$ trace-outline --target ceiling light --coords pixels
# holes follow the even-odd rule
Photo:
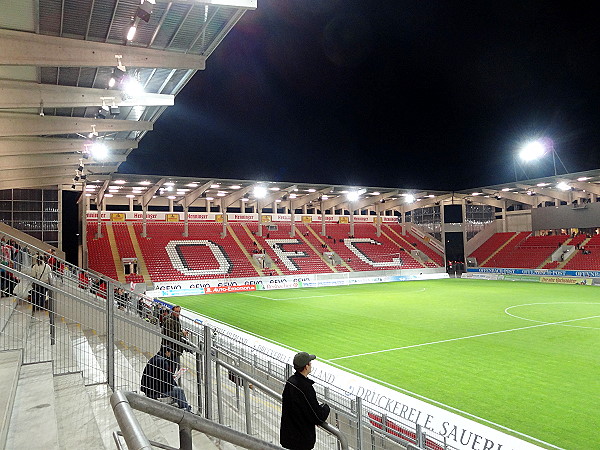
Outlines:
[[[406,203],[413,203],[415,200],[415,196],[411,194],[405,194],[404,196]]]
[[[114,183],[117,184],[121,184],[121,185],[126,183],[126,181],[121,179],[117,180],[115,180]]]
[[[153,184],[149,181],[141,181],[140,184],[143,185],[148,185]]]
[[[210,188],[214,189],[218,189],[220,186],[220,184],[212,184],[211,183]]]
[[[232,189],[236,189],[236,190],[241,188],[241,186],[237,185],[233,185],[229,187]]]
[[[212,197],[206,197],[206,200],[209,201],[211,201],[215,199]]]
[[[190,183],[186,185],[187,187],[194,188],[198,187],[198,184],[194,183]]]
[[[359,194],[357,191],[351,191],[346,194],[347,199],[351,202],[354,202],[358,200],[360,195]]]
[[[135,195],[131,194],[126,195],[127,198],[135,198]]]
[[[592,178],[590,177],[579,177],[578,179],[577,177],[577,181],[584,182],[582,181],[586,181]]]
[[[567,191],[572,189],[571,188],[566,182],[559,182],[556,186],[559,190],[563,191]]]

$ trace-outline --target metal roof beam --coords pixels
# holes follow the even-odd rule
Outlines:
[[[176,203],[184,207],[188,207],[193,204],[193,202],[203,194],[213,184],[214,180],[210,180],[202,185],[185,195],[182,199]]]
[[[145,93],[134,98],[123,100],[121,91],[45,84],[18,81],[0,80],[0,109],[45,108],[69,108],[101,106],[103,105],[124,107],[129,106],[174,106],[174,95]]]
[[[116,66],[118,62],[115,56],[120,54],[122,64],[128,67],[204,70],[206,57],[202,55],[187,54],[153,49],[73,39],[9,30],[0,30],[0,65],[51,67],[109,67]]]
[[[167,180],[166,178],[161,178],[160,180],[151,187],[149,187],[147,191],[141,196],[138,198],[138,202],[143,206],[141,207],[146,207],[150,202],[155,194],[162,186]]]
[[[245,194],[251,191],[255,187],[259,184],[252,184],[245,187],[225,197],[221,197],[221,210],[224,214],[227,208],[237,201],[241,199]]]
[[[6,113],[0,115],[0,137],[21,136],[52,135],[83,133],[87,134],[92,131],[92,125],[95,125],[96,131],[101,132],[140,131],[149,131],[153,129],[153,122],[127,120],[83,118],[54,116],[43,116],[27,114],[14,114]]]
[[[65,177],[40,177],[38,178],[20,178],[16,180],[8,181],[0,181],[0,190],[11,189],[43,188],[44,187],[56,187],[60,185],[65,184]]]
[[[516,202],[533,206],[537,205],[540,202],[532,196],[529,195],[512,193],[512,192],[495,191],[488,189],[482,189],[483,192],[487,194],[498,195],[505,199],[511,200]]]
[[[63,183],[70,181],[64,177],[68,177],[73,178],[75,174],[75,167],[61,166],[62,167],[38,168],[40,167],[32,168],[13,168],[2,170],[2,174],[0,178],[3,182],[14,182],[23,179],[32,179],[54,177],[54,178],[63,177],[60,182]]]
[[[82,152],[90,142],[83,139],[42,138],[32,137],[30,138],[0,138],[0,156],[59,153],[71,153]],[[103,142],[109,150],[121,150],[136,149],[138,146],[138,140],[103,140]]]
[[[335,188],[332,185],[323,189],[308,194],[296,199],[292,199],[295,209],[299,208],[313,201],[318,199],[322,195],[326,194]]]
[[[600,195],[600,185],[594,183],[584,182],[574,182],[570,181],[568,184],[575,188],[583,191],[590,192],[597,195]]]

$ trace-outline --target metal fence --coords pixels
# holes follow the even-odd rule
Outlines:
[[[119,282],[80,269],[60,260],[53,264],[52,274],[46,282],[36,279],[31,268],[33,259],[54,257],[39,249],[28,247],[11,237],[20,249],[17,255],[4,256],[1,277],[5,297],[0,300],[0,349],[23,349],[25,364],[53,361],[54,375],[81,373],[86,386],[108,384],[112,390],[139,391],[142,373],[148,361],[162,346],[176,341],[161,333],[160,317],[166,309],[163,303],[152,301],[141,294],[130,292],[124,297]],[[193,413],[267,442],[278,443],[281,403],[267,391],[281,393],[286,379],[293,373],[290,365],[270,355],[248,346],[234,337],[221,334],[189,318],[180,316],[181,323],[188,332],[189,342],[183,345],[177,377]],[[384,414],[379,408],[332,385],[316,383],[317,396],[331,406],[329,422],[343,433],[351,449],[403,449],[411,446],[424,449],[451,449],[440,436],[427,436],[411,422]],[[318,428],[316,450],[338,449],[339,441],[329,430]]]

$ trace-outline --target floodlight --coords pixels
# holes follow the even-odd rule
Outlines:
[[[542,142],[538,141],[534,141],[525,145],[521,150],[519,154],[520,158],[525,161],[531,161],[539,158],[545,154],[546,148]]]
[[[254,189],[254,196],[257,198],[264,198],[267,194],[267,189],[262,186],[256,186]]]
[[[97,114],[97,118],[105,119],[109,117],[110,117],[110,110],[108,106],[106,105],[102,105]]]
[[[406,203],[413,203],[415,200],[415,196],[411,194],[407,194],[406,193],[405,198]]]
[[[565,182],[559,182],[556,186],[559,190],[563,191],[567,191],[571,189],[571,187]]]
[[[93,159],[98,160],[104,160],[108,155],[108,149],[107,147],[104,143],[100,142],[94,142],[90,147],[90,151],[93,158]]]
[[[122,70],[122,69],[118,67],[114,69],[113,70],[110,80],[109,78],[109,87],[111,88],[118,84],[123,78],[126,74],[125,70]]]
[[[346,196],[347,198],[350,202],[354,202],[358,200],[360,195],[359,194],[357,191],[350,191],[352,192],[348,192]]]
[[[138,81],[134,76],[128,76],[123,79],[121,84],[122,86],[123,95],[128,98],[134,98],[143,94],[144,94],[144,87]]]
[[[137,29],[137,23],[139,22],[139,18],[136,18],[136,19],[129,29],[126,37],[128,41],[132,41],[136,33]]]

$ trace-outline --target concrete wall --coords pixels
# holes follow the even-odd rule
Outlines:
[[[542,229],[581,228],[587,228],[600,227],[600,202],[588,203],[581,205],[577,208],[574,208],[570,205],[566,205],[555,207],[539,208],[532,210],[532,228],[534,231]]]

